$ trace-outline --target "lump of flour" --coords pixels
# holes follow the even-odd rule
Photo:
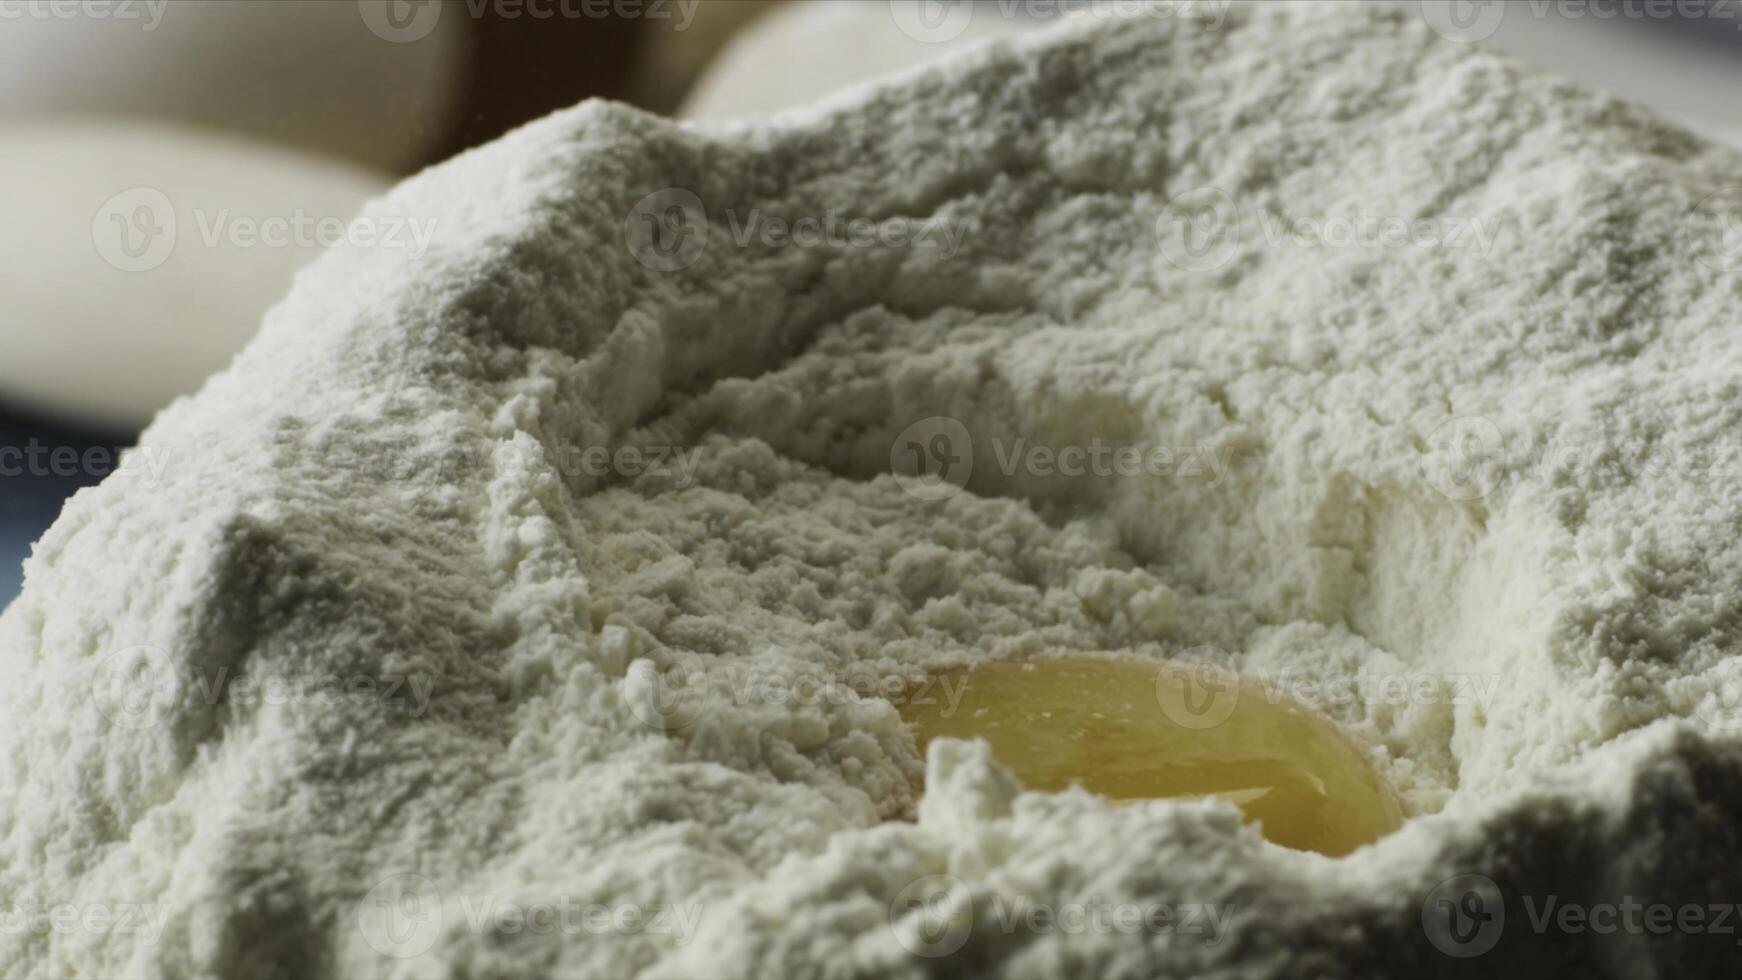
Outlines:
[[[75,499],[28,564],[26,593],[1,617],[0,972],[33,976],[1430,976],[1484,968],[1695,977],[1725,970],[1735,946],[1719,929],[1574,929],[1542,908],[1626,902],[1709,907],[1742,889],[1742,536],[1729,452],[1742,434],[1742,291],[1720,204],[1742,160],[1632,109],[1363,5],[1271,5],[1206,22],[1176,17],[1078,24],[762,125],[687,128],[600,103],[557,115],[405,183],[368,212],[435,223],[428,253],[345,247],[306,272],[234,368],[159,418],[126,472]],[[945,740],[922,760],[890,701],[920,671],[982,660],[1101,650],[1229,669],[1314,691],[1396,786],[1411,819],[1401,831],[1340,861],[1269,846],[1223,801],[1163,801],[1116,810],[1083,793],[1028,794],[979,747]]]

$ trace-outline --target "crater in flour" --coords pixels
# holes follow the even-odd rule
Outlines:
[[[1345,723],[1382,760],[1416,812],[1436,810],[1459,785],[1462,752],[1475,745],[1501,691],[1499,667],[1530,634],[1524,627],[1533,567],[1489,531],[1489,514],[1438,489],[1422,461],[1374,486],[1267,442],[1240,418],[1230,394],[1188,390],[1179,402],[1154,396],[1147,363],[1120,357],[1073,365],[1056,347],[1059,325],[1036,313],[966,321],[954,310],[916,318],[871,306],[817,330],[805,346],[759,375],[721,379],[668,400],[625,438],[642,452],[693,450],[692,473],[653,475],[581,502],[584,523],[609,530],[588,566],[602,600],[594,614],[646,633],[648,647],[704,656],[696,670],[733,670],[725,661],[746,657],[768,669],[804,672],[819,662],[838,674],[870,664],[892,672],[1068,650],[1114,650],[1235,670],[1289,693]],[[900,437],[916,422],[942,419],[945,454],[962,465],[952,479],[920,491],[905,479]],[[1077,325],[1075,350],[1116,351],[1130,324]],[[918,766],[906,740],[880,721],[881,740],[905,772]],[[886,782],[885,812],[908,806],[906,794]]]

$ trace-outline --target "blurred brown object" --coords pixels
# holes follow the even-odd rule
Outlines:
[[[692,6],[669,0],[660,6],[649,3],[608,3],[593,7],[547,3],[484,3],[462,0],[468,17],[466,81],[455,126],[429,162],[483,144],[524,123],[594,96],[624,101],[664,115],[674,112],[701,73],[736,32],[782,0],[697,0]]]
[[[649,24],[648,35],[627,96],[635,104],[666,115],[675,113],[702,74],[739,31],[789,0],[702,0],[691,23],[681,28],[671,20]],[[855,0],[837,0],[841,2],[859,2]]]
[[[430,162],[490,141],[527,122],[592,97],[626,99],[635,59],[651,22],[644,18],[619,16],[531,16],[529,10],[539,8],[495,3],[465,4],[469,15],[466,79],[454,128]]]

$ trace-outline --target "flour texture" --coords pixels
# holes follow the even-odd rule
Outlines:
[[[134,468],[77,497],[33,554],[24,594],[0,618],[0,892],[15,914],[0,938],[5,975],[197,977],[1220,977],[1538,975],[1715,976],[1735,963],[1734,935],[1536,928],[1540,902],[1712,904],[1742,895],[1742,501],[1732,457],[1742,431],[1742,261],[1723,223],[1742,159],[1635,109],[1363,4],[1238,7],[1212,24],[1179,17],[1080,22],[759,123],[680,125],[600,102],[557,114],[405,182],[365,212],[434,223],[427,252],[342,246],[304,273],[239,362],[148,430]],[[1233,669],[1286,688],[1337,718],[1397,788],[1410,819],[1401,831],[1341,861],[1270,846],[1222,801],[1163,801],[1115,809],[1084,793],[1028,794],[975,744],[942,741],[922,759],[890,700],[925,669],[1079,650]],[[1504,924],[1448,933],[1437,914],[1471,898],[1504,903]]]

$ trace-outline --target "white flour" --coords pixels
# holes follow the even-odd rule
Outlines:
[[[0,937],[0,973],[34,976],[1422,976],[1471,972],[1693,976],[1729,969],[1734,935],[1539,927],[1542,902],[1712,904],[1742,893],[1742,752],[1737,751],[1742,502],[1729,455],[1742,431],[1742,287],[1716,211],[1742,161],[1629,108],[1435,35],[1403,15],[1288,4],[1201,24],[1173,17],[1095,24],[968,59],[770,126],[686,130],[616,106],[584,105],[407,182],[368,212],[437,221],[429,254],[341,250],[306,273],[235,368],[163,416],[144,439],[155,465],[81,495],[36,551],[24,596],[0,618],[0,894],[15,904]],[[1027,796],[971,746],[941,742],[924,773],[910,736],[871,686],[927,665],[1104,648],[1230,667],[1310,692],[1380,759],[1414,816],[1403,831],[1340,862],[1265,845],[1227,803],[1169,801],[1114,811],[1085,795]],[[974,458],[966,490],[889,475],[933,417],[917,446]]]

